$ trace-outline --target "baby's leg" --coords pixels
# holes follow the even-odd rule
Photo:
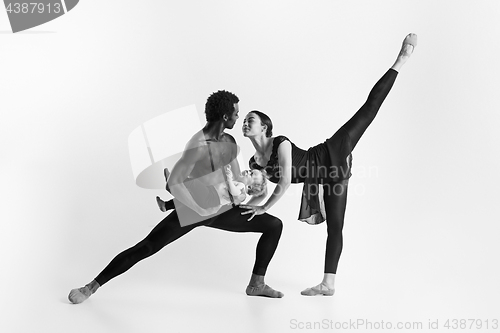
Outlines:
[[[175,209],[175,207],[173,199],[172,199],[168,201],[163,201],[161,198],[157,196],[156,199],[157,203],[159,207],[162,212],[165,212],[172,209]]]

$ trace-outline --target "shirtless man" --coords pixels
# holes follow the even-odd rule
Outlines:
[[[168,185],[176,200],[176,209],[166,217],[141,241],[134,246],[120,253],[89,283],[83,287],[71,290],[68,299],[75,304],[82,303],[111,279],[125,272],[138,262],[156,253],[165,246],[199,226],[205,226],[235,232],[253,232],[262,233],[257,245],[255,262],[246,292],[248,296],[264,296],[276,298],[283,298],[283,293],[275,290],[265,284],[264,279],[268,265],[277,247],[282,231],[282,223],[280,219],[268,214],[252,216],[252,222],[248,223],[248,216],[242,215],[243,209],[226,205],[219,209],[215,208],[204,209],[196,203],[183,183],[190,178],[197,178],[209,186],[224,181],[222,172],[216,172],[229,163],[235,175],[240,175],[240,169],[236,159],[237,151],[236,142],[232,136],[224,132],[225,129],[232,129],[238,118],[238,97],[228,91],[218,91],[208,98],[205,109],[207,123],[187,144],[181,159],[176,163],[168,180]]]

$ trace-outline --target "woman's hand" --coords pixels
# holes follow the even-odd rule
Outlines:
[[[245,209],[250,209],[246,211],[241,213],[241,215],[250,214],[252,214],[250,218],[246,221],[250,221],[253,217],[257,215],[261,215],[265,213],[267,209],[266,210],[264,206],[260,206],[248,205],[242,204],[244,205],[239,205],[239,207]]]

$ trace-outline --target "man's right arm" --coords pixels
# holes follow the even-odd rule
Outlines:
[[[197,161],[198,161],[206,155],[203,151],[204,147],[185,148],[185,149],[181,158],[174,166],[168,180],[168,184],[172,195],[178,200],[197,213],[204,216],[212,214],[211,209],[204,209],[197,204],[187,189],[183,182],[186,180],[191,173]]]

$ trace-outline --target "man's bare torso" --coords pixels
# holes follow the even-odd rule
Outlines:
[[[212,185],[224,182],[223,172],[221,172],[222,168],[230,163],[237,157],[237,147],[232,136],[226,133],[222,133],[218,141],[214,138],[209,137],[201,131],[198,131],[187,144],[186,149],[196,149],[199,158],[188,178],[196,178],[206,185]]]

